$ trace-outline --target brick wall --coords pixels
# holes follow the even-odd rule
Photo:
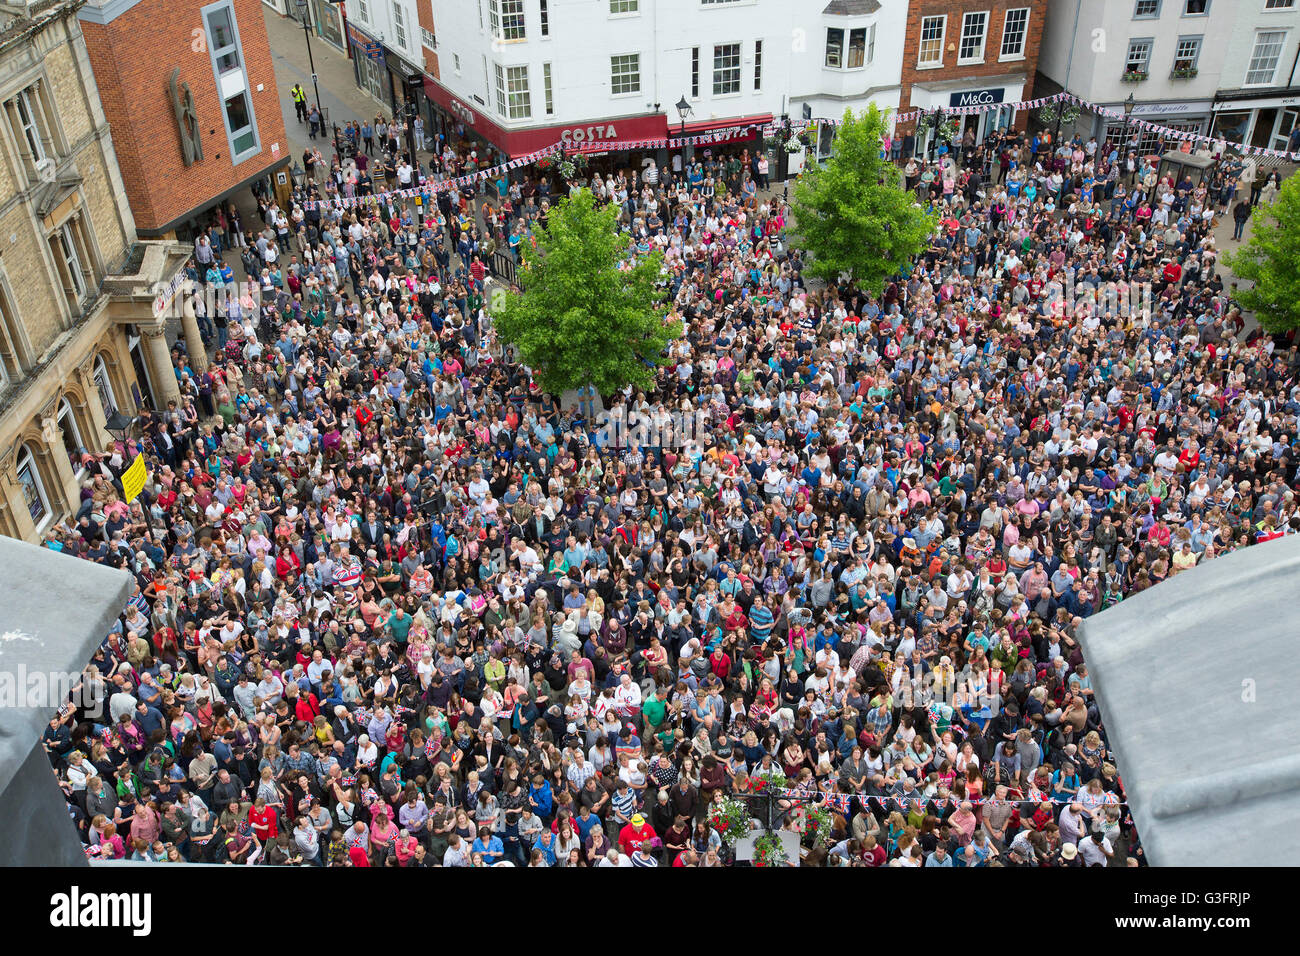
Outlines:
[[[429,31],[436,36],[432,6],[432,0],[416,0],[417,13],[420,27]],[[425,73],[436,79],[440,78],[438,59],[438,54],[422,45],[421,50],[423,56]]]
[[[912,85],[956,81],[970,81],[970,87],[978,87],[980,78],[1004,77],[1011,74],[1024,75],[1022,99],[1031,100],[1043,28],[1049,5],[1047,0],[911,0],[908,10],[901,82],[900,113],[911,112]],[[957,65],[964,12],[989,12],[983,63]],[[921,23],[925,17],[947,15],[943,47],[943,65],[939,68],[918,69]],[[1025,7],[1030,10],[1023,60],[999,62],[1006,10]],[[1024,130],[1028,117],[1027,110],[1017,112],[1014,126]],[[912,132],[915,128],[914,121],[897,126],[900,133]]]
[[[82,21],[87,47],[137,227],[144,234],[158,229],[290,155],[260,0],[232,0],[261,148],[259,152],[232,167],[220,100],[200,16],[203,0],[144,0],[105,26]],[[179,80],[189,83],[202,131],[203,160],[185,167],[167,83],[173,68],[180,68]]]

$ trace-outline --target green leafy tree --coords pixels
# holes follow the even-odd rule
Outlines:
[[[1257,205],[1252,214],[1256,217],[1251,238],[1239,251],[1224,258],[1238,279],[1254,282],[1252,288],[1239,288],[1235,296],[1244,309],[1253,311],[1264,329],[1273,334],[1300,328],[1300,178],[1292,176],[1283,181],[1272,205]]]
[[[681,322],[666,319],[665,291],[661,283],[662,254],[657,251],[637,257],[631,268],[619,267],[629,259],[630,238],[616,229],[617,204],[598,208],[590,191],[585,188],[552,208],[545,228],[538,230],[536,251],[526,249],[519,279],[522,293],[508,293],[492,315],[501,340],[518,345],[522,358],[546,392],[556,394],[590,384],[605,396],[627,387],[652,388],[666,346],[682,332]]]
[[[874,105],[857,117],[847,109],[835,138],[834,153],[823,166],[814,165],[804,173],[794,192],[792,207],[796,242],[813,255],[807,272],[828,282],[837,282],[844,273],[860,288],[879,293],[885,281],[925,248],[934,228],[934,217],[917,203],[914,194],[903,187],[899,169],[880,156],[888,117]]]

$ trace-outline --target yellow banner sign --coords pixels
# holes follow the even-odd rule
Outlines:
[[[126,502],[130,503],[140,494],[148,477],[148,473],[142,454],[138,454],[132,464],[123,475],[121,481]]]

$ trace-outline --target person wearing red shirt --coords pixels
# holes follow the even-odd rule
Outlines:
[[[313,723],[316,717],[320,715],[321,711],[318,700],[312,692],[297,695],[297,702],[295,706],[295,716],[298,720],[309,724]]]
[[[247,819],[254,833],[261,843],[265,846],[268,841],[275,839],[278,835],[278,822],[277,813],[275,809],[266,805],[266,798],[258,796],[249,809]]]
[[[732,661],[729,655],[728,656],[720,645],[709,657],[709,666],[711,671],[720,679],[725,681],[728,678]]]
[[[656,839],[656,833],[641,813],[635,813],[631,819],[619,832],[619,843],[621,851],[630,856],[639,846],[642,842]]]
[[[886,849],[878,844],[874,835],[868,834],[865,838],[862,845],[862,862],[869,867],[881,867],[886,865],[887,859]]]

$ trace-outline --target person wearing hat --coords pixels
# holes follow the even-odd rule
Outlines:
[[[644,842],[649,843],[657,838],[657,834],[644,816],[639,811],[633,814],[629,822],[619,831],[618,842],[621,851],[630,856]]]

